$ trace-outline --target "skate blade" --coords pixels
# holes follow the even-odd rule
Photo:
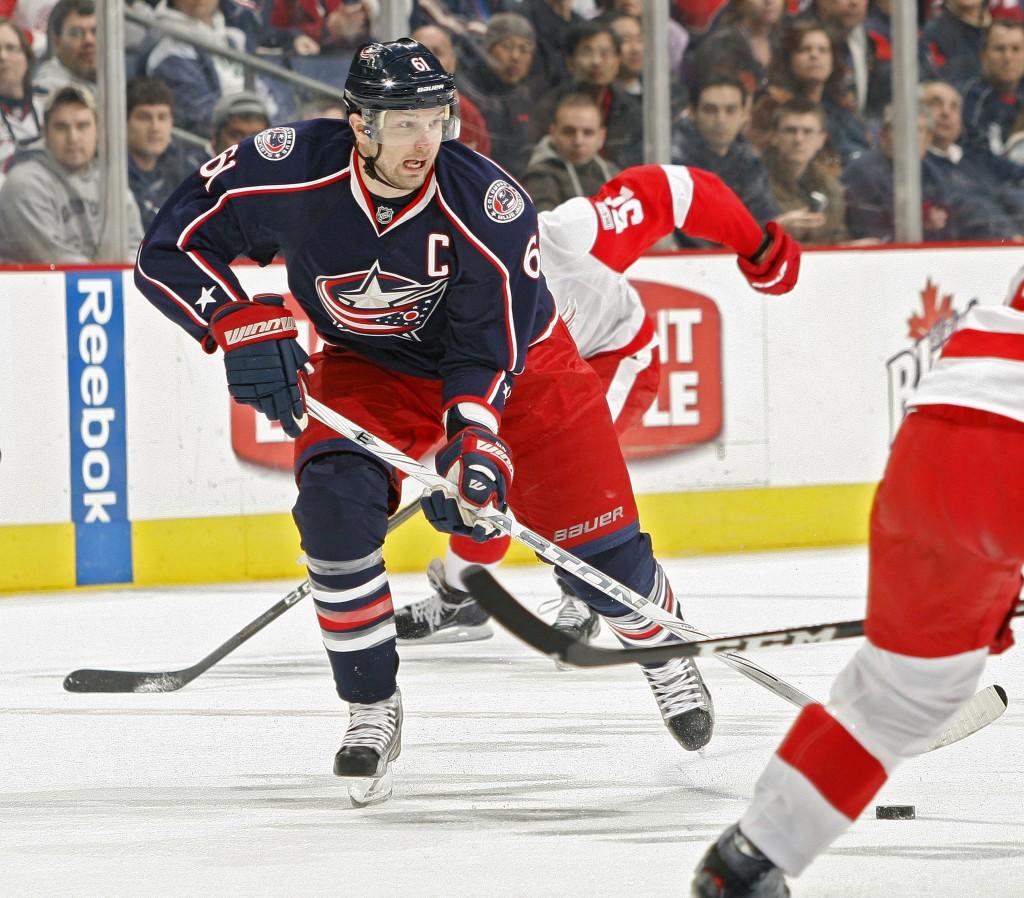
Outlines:
[[[493,637],[493,631],[489,625],[485,624],[477,626],[468,626],[449,628],[438,632],[429,636],[417,639],[408,639],[398,638],[398,643],[404,646],[417,645],[432,645],[485,640]]]
[[[381,777],[354,778],[349,785],[348,793],[352,806],[356,808],[363,808],[382,803],[391,798],[393,791],[393,774],[390,765]]]

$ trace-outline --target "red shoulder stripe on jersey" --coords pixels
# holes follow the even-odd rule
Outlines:
[[[508,350],[508,370],[518,375],[522,370],[515,331],[512,307],[512,296],[509,273],[500,259],[473,234],[459,218],[445,200],[439,188],[436,194],[440,208],[462,234],[498,271],[502,278],[502,289],[505,306],[505,325]]]
[[[297,192],[320,188],[350,176],[350,168],[346,168],[313,181],[278,185],[258,185],[249,187],[229,189],[222,194],[214,205],[194,219],[183,231],[177,241],[178,248],[184,251],[188,242],[196,231],[209,219],[221,211],[226,203],[236,197],[281,192]]]
[[[141,248],[136,264],[136,269],[143,278],[159,290],[184,312],[195,324],[204,329],[208,327],[208,322],[201,317],[194,311],[189,303],[175,293],[170,287],[147,274],[141,266]]]
[[[953,333],[942,352],[942,358],[998,358],[1024,362],[1024,334],[1003,333],[970,329],[965,329]]]

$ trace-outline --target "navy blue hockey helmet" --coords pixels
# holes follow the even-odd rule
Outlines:
[[[420,43],[409,38],[403,38],[395,41],[366,43],[356,52],[345,84],[344,98],[351,113],[365,109],[386,110],[406,110],[449,106],[456,102],[456,90],[453,76],[445,70],[434,54]]]

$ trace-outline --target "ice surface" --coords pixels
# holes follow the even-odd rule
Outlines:
[[[308,601],[295,608],[182,691],[170,694],[76,695],[61,691],[62,677],[78,666],[156,670],[189,666],[294,587],[289,583],[0,597],[0,896],[682,896],[705,844],[741,814],[754,781],[796,710],[716,662],[702,665],[719,713],[715,736],[705,753],[687,755],[667,735],[643,678],[630,668],[562,672],[503,632],[487,643],[402,649],[401,679],[406,716],[393,800],[379,807],[355,810],[330,765],[346,725]],[[794,896],[1018,896],[1024,894],[1024,831],[1020,736],[1024,720],[1024,652],[992,659],[982,683],[1003,683],[1011,697],[1009,711],[994,726],[897,771],[877,803],[917,805],[915,821],[878,821],[866,816],[793,886]],[[862,616],[865,563],[862,549],[670,561],[666,566],[692,623],[709,632],[725,632]],[[857,641],[760,653],[758,662],[820,698]],[[555,592],[544,569],[504,569],[503,581],[536,604]],[[424,596],[425,576],[394,576],[396,602]]]

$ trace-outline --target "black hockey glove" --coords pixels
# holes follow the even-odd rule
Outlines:
[[[223,350],[229,392],[236,402],[254,407],[272,421],[278,421],[289,436],[297,439],[305,425],[305,405],[298,388],[298,373],[308,361],[308,356],[296,340],[298,334],[294,318],[284,307],[283,297],[273,294],[262,294],[254,297],[251,302],[233,302],[220,306],[211,317],[209,334],[204,344],[210,352],[218,345]]]

